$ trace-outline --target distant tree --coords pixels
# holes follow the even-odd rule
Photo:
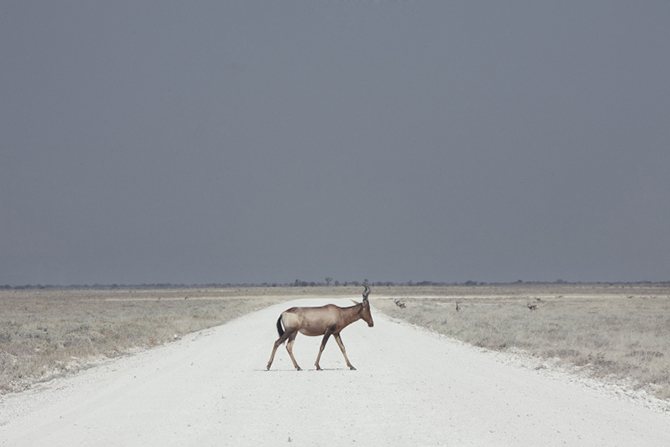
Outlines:
[[[333,279],[329,277],[326,277],[325,279],[327,287],[328,286],[330,286],[330,282],[331,283]]]

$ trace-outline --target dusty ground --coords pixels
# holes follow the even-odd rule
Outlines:
[[[284,349],[279,351],[271,372],[263,370],[276,337],[275,320],[283,309],[294,304],[323,304],[323,298],[281,304],[244,316],[219,327],[189,335],[176,342],[141,353],[116,359],[72,377],[55,380],[23,393],[4,396],[0,406],[0,446],[169,445],[364,445],[542,446],[567,445],[610,446],[670,446],[670,415],[661,409],[571,377],[523,367],[499,353],[488,353],[388,318],[373,309],[374,329],[358,321],[342,333],[348,354],[357,371],[348,371],[336,345],[330,342],[320,363],[326,370],[318,373],[312,366],[320,340],[299,335],[293,352],[305,371],[295,372]]]

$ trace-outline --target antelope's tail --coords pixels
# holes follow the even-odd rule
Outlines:
[[[282,317],[280,314],[276,324],[278,334],[280,338],[284,335],[285,332],[282,327],[282,321],[281,323]]]

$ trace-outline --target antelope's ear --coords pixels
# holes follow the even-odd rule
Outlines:
[[[351,301],[356,304],[359,305],[357,304],[361,304],[360,303],[352,299]]]

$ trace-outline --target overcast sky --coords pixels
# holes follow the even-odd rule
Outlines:
[[[240,1],[197,2],[4,1],[0,10],[0,284],[104,284],[323,281],[327,276],[337,280],[404,281],[607,281],[670,280],[670,2],[593,1]]]

